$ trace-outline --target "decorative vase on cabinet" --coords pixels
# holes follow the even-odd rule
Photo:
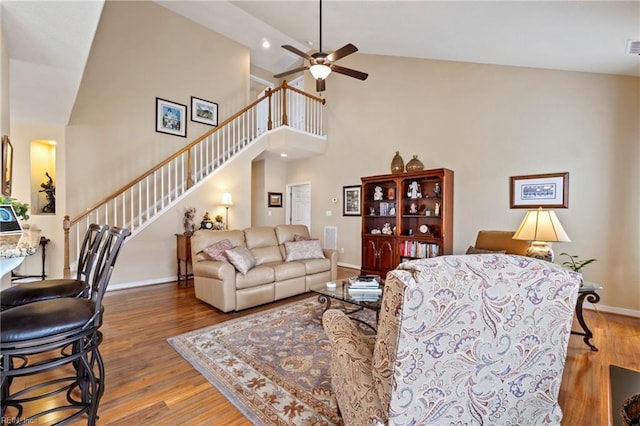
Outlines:
[[[404,171],[404,166],[405,168],[404,162],[398,151],[396,151],[394,157],[392,158],[391,165],[391,173],[394,174],[403,173]]]
[[[424,170],[424,166],[422,162],[417,158],[418,156],[413,154],[413,158],[406,164],[406,171],[409,172],[421,171]]]

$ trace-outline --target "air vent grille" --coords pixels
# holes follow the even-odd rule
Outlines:
[[[629,40],[627,43],[627,53],[631,55],[640,55],[640,40]]]
[[[324,249],[330,249],[337,250],[337,227],[333,226],[324,226]]]

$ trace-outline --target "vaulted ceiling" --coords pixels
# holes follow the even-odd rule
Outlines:
[[[640,56],[627,54],[627,41],[640,39],[640,1],[453,1],[418,1],[324,0],[323,5],[323,50],[330,52],[351,41],[365,54],[400,56],[624,75],[640,77]],[[103,0],[79,1],[30,1],[2,0],[1,6],[3,34],[10,61],[11,120],[16,123],[67,124],[103,6]],[[318,50],[318,2],[314,0],[296,1],[201,1],[172,1],[154,0],[159,4],[250,48],[252,64],[273,73],[281,72],[300,62],[298,58],[279,47],[283,44],[290,44],[303,51]],[[263,41],[268,41],[271,47],[263,48]]]

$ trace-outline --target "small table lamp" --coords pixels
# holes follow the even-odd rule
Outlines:
[[[228,213],[229,207],[233,205],[232,197],[230,193],[223,193],[222,198],[221,204],[226,208],[226,216],[225,225],[227,230],[229,229],[228,222]]]
[[[554,258],[554,254],[547,242],[570,242],[570,239],[560,223],[554,211],[548,210],[540,209],[528,211],[525,217],[514,234],[513,239],[531,241],[532,245],[525,251],[527,256],[553,262]]]

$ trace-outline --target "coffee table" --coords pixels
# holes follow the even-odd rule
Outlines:
[[[351,319],[367,326],[375,331],[377,324],[381,306],[382,294],[364,300],[349,293],[349,285],[348,280],[336,281],[336,289],[330,289],[325,284],[314,286],[309,289],[313,292],[318,294],[318,301],[325,305],[323,313],[327,310],[331,308],[332,300],[337,300],[354,306],[355,308],[344,311]],[[374,310],[375,314],[375,326],[368,323],[352,315],[357,312],[361,311],[364,309]],[[384,289],[384,281],[382,281],[379,287]]]

